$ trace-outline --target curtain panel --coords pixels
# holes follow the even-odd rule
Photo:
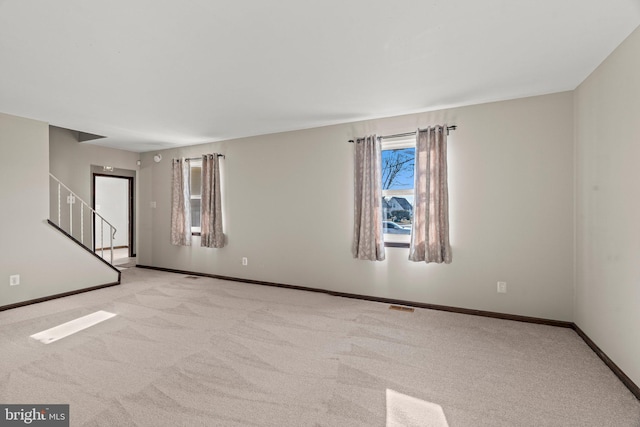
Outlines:
[[[217,153],[202,156],[202,192],[201,215],[201,247],[220,248],[224,247],[225,243],[223,231],[220,180],[220,166],[218,153]]]
[[[181,158],[172,160],[172,193],[171,216],[171,245],[187,246],[191,246],[191,220],[190,197],[190,165],[187,159]]]
[[[417,131],[416,142],[414,198],[414,210],[409,257],[410,261],[424,261],[428,263],[452,263],[452,254],[449,239],[449,220],[448,197],[447,164],[447,124]]]
[[[354,230],[352,252],[354,258],[365,260],[380,261],[385,260],[385,254],[382,227],[382,201],[381,178],[381,144],[376,135],[356,139],[354,146]]]

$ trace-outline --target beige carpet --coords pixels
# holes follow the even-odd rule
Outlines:
[[[448,426],[640,426],[640,403],[572,330],[420,309],[412,313],[390,310],[387,305],[320,294],[200,278],[194,281],[182,275],[132,268],[122,271],[123,285],[0,313],[0,403],[70,403],[71,426],[384,426],[389,419],[417,423],[439,408]],[[46,346],[29,336],[102,309],[117,316]],[[424,425],[436,425],[437,420],[426,420]]]

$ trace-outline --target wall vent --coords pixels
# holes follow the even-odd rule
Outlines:
[[[394,310],[409,312],[414,312],[414,308],[401,306],[395,305],[391,305],[390,304],[389,309]]]

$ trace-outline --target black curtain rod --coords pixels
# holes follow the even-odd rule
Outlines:
[[[401,137],[415,135],[417,131],[412,131],[414,132],[410,132],[398,134],[380,136],[377,138],[383,139],[387,139]],[[447,132],[457,129],[457,125],[450,125],[452,126],[447,126]],[[356,141],[352,140],[347,141],[350,143],[354,143]]]
[[[192,161],[197,160],[202,160],[202,157],[195,157],[193,158],[187,158],[186,160]],[[218,157],[226,158],[225,155],[221,154],[217,154],[217,158]]]

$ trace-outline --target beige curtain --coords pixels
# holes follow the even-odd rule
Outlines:
[[[222,224],[221,194],[220,187],[220,167],[218,154],[214,153],[215,154],[203,155],[202,162],[202,192],[201,215],[201,246],[206,247],[221,248],[225,245]]]
[[[414,211],[409,258],[412,261],[424,261],[428,263],[451,263],[452,255],[449,238],[447,164],[447,124],[417,131],[415,166]]]
[[[384,244],[382,230],[382,201],[381,178],[381,147],[379,139],[374,135],[357,139],[354,145],[355,154],[354,175],[354,232],[352,250],[354,258],[366,260],[376,260],[380,261],[385,259]]]
[[[173,159],[172,164],[172,193],[171,216],[171,245],[191,246],[191,225],[190,192],[190,166],[188,160],[182,158],[180,159]]]

